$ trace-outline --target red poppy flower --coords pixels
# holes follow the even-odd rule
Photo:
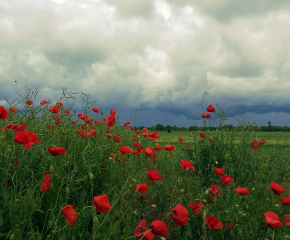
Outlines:
[[[2,129],[2,132],[6,130],[7,127],[10,131],[13,130],[16,132],[21,131],[25,131],[26,127],[26,123],[24,123],[21,125],[9,123],[10,124],[5,125]]]
[[[216,112],[215,108],[211,105],[210,105],[206,108],[208,112]]]
[[[60,102],[56,102],[56,106],[59,110],[63,105],[64,104]]]
[[[178,140],[180,143],[186,141],[182,138],[178,138]]]
[[[119,136],[114,136],[113,139],[114,141],[118,142],[122,141],[121,140]]]
[[[65,112],[68,116],[71,112],[70,111],[70,110],[67,109]]]
[[[93,130],[89,130],[88,133],[88,137],[92,136],[92,134],[95,138],[96,136],[96,130],[92,129]]]
[[[17,169],[18,167],[18,162],[16,158],[14,164],[14,169]]]
[[[213,140],[212,136],[209,141],[212,142]]]
[[[99,113],[99,111],[97,107],[94,107],[93,110],[94,112]]]
[[[27,103],[25,104],[29,105],[33,105],[33,102],[30,100],[29,100],[25,102]]]
[[[185,148],[189,149],[189,145],[185,145],[185,146],[182,147]]]
[[[142,131],[145,132],[149,130],[147,128],[143,128]]]
[[[95,196],[93,199],[93,200],[92,204],[96,206],[96,211],[100,213],[102,212],[104,213],[108,213],[110,211],[111,207],[107,194],[100,196]]]
[[[255,138],[252,143],[252,149],[255,151],[258,149],[259,145],[257,140]]]
[[[2,126],[1,132],[4,132],[6,129],[7,127],[10,131],[10,127],[13,126],[13,123],[10,123],[8,124],[3,127]]]
[[[181,169],[185,169],[184,168],[190,171],[195,171],[195,168],[193,167],[191,162],[187,160],[183,159],[182,159],[180,164],[181,168]]]
[[[220,187],[217,185],[211,185],[209,188],[211,189],[210,192],[213,196],[219,195],[221,192]]]
[[[87,121],[85,120],[89,117],[85,114],[83,114],[79,113],[78,116],[78,117],[84,121]]]
[[[136,142],[133,142],[133,144],[136,148],[137,147],[140,145]]]
[[[161,180],[165,180],[161,178],[161,174],[154,170],[149,170],[151,171],[146,170],[149,178],[150,182],[155,182]]]
[[[41,101],[40,105],[44,105],[48,103],[46,100],[42,100],[44,101]]]
[[[0,106],[0,119],[3,120],[8,118],[9,116],[8,111],[2,106]]]
[[[222,229],[222,224],[217,218],[213,216],[208,216],[210,217],[207,217],[204,219],[206,223],[209,228],[220,229]]]
[[[59,113],[59,111],[57,107],[55,106],[53,106],[49,108],[49,111],[55,113]]]
[[[149,230],[146,226],[145,228],[146,222],[146,220],[144,219],[136,226],[134,234],[136,237],[141,238],[145,240],[153,240],[154,236],[154,235],[151,230]]]
[[[233,222],[230,222],[225,224],[226,225],[225,230],[234,229],[234,223]]]
[[[173,145],[166,145],[165,148],[165,150],[170,151],[172,151],[176,150],[175,146]]]
[[[114,126],[116,123],[115,115],[116,111],[113,109],[112,111],[111,109],[111,114],[108,116],[107,121],[107,126],[110,127]]]
[[[218,168],[214,167],[214,171],[216,175],[222,175],[225,171],[225,169],[223,168]]]
[[[27,149],[31,148],[33,144],[41,143],[41,141],[38,141],[38,134],[30,131],[23,132],[25,131],[17,131],[14,136],[14,141],[17,143],[22,144],[25,149]]]
[[[266,218],[266,225],[273,229],[274,228],[282,227],[282,222],[280,222],[278,215],[275,213],[270,211],[265,213],[264,212],[263,218]]]
[[[290,227],[290,215],[288,214],[284,214],[283,221],[283,223],[289,227]]]
[[[203,205],[197,201],[194,201],[194,203],[190,203],[189,206],[189,208],[191,208],[194,214],[195,215],[199,214],[200,210],[202,209],[204,205]]]
[[[221,183],[226,184],[232,182],[233,182],[233,180],[231,176],[225,175],[220,178]]]
[[[263,144],[268,143],[264,140],[261,140],[259,143],[259,145],[265,145]]]
[[[75,210],[74,210],[72,205],[69,205],[65,206],[62,210],[62,212],[65,217],[66,221],[69,226],[71,226],[77,221],[77,217],[78,215]]]
[[[211,118],[211,115],[208,113],[202,113],[201,116],[203,118]]]
[[[53,118],[56,124],[59,124],[60,122],[60,118],[58,117],[53,116]]]
[[[45,174],[41,187],[41,192],[43,193],[49,189],[50,187],[50,180],[51,178],[49,173],[47,172],[45,172]]]
[[[51,154],[51,155],[56,156],[66,154],[66,150],[64,148],[58,147],[49,147],[48,150]]]
[[[141,196],[141,193],[146,194],[147,194],[148,190],[148,186],[147,183],[143,183],[145,184],[137,184],[136,186],[136,190],[140,192],[139,196]]]
[[[166,224],[162,221],[158,220],[153,221],[150,225],[150,228],[152,228],[152,231],[154,235],[159,236],[166,236],[168,233],[168,228]]]
[[[206,135],[201,131],[199,134],[203,139],[206,139]]]
[[[145,153],[147,157],[151,157],[152,155],[152,149],[147,147],[145,149]]]
[[[162,150],[163,147],[159,145],[156,145],[155,148],[155,150],[159,151]]]
[[[138,130],[137,129],[136,134],[140,134],[142,133]]]
[[[149,140],[153,141],[152,140],[154,141],[157,137],[158,140],[160,138],[156,131],[152,133],[147,135],[149,138]]]
[[[234,191],[235,192],[241,195],[249,195],[248,187],[246,187],[242,188],[238,186]]]
[[[75,121],[71,121],[72,126],[73,125],[76,125],[76,122]]]
[[[123,146],[119,148],[119,151],[123,154],[128,154],[133,150],[127,146]]]
[[[271,182],[270,188],[273,192],[274,194],[279,195],[284,192],[285,188],[275,182]]]
[[[280,200],[283,205],[290,205],[290,195],[287,196],[289,197],[281,197]]]
[[[181,226],[185,225],[188,221],[188,212],[186,208],[180,204],[179,204],[171,210],[171,214],[170,215],[173,220],[177,226]]]
[[[14,107],[10,107],[9,110],[9,112],[13,113],[17,112],[17,109]]]
[[[139,155],[141,153],[137,150],[139,149],[137,149],[132,152],[134,156],[135,155]]]

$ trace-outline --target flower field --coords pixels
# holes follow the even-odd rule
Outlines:
[[[210,239],[214,240],[229,239],[290,239],[290,185],[289,164],[290,149],[288,144],[269,145],[266,139],[255,139],[256,134],[240,127],[231,132],[219,132],[203,131],[191,132],[186,136],[177,136],[174,142],[162,138],[159,133],[145,129],[136,129],[130,121],[119,121],[117,112],[113,109],[107,114],[98,109],[96,102],[86,102],[82,112],[75,111],[68,98],[64,98],[57,102],[51,102],[47,99],[37,102],[29,96],[16,105],[13,100],[8,107],[0,106],[0,178],[1,182],[0,195],[0,239],[177,239]],[[202,113],[205,122],[214,115],[220,116],[213,105],[209,105],[206,113]]]

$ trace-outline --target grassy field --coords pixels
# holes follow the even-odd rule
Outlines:
[[[286,145],[290,144],[289,139],[290,141],[290,132],[248,132],[249,136],[253,139],[261,140],[264,139],[266,140],[268,145]],[[184,139],[188,142],[194,142],[195,138],[199,137],[199,132],[201,131],[173,131],[169,133],[166,131],[159,131],[158,133],[160,137],[161,138],[155,141],[160,142],[167,142],[176,143],[178,142],[178,138],[180,137]],[[232,131],[234,132],[226,132],[227,135],[232,137],[236,143],[240,143],[239,142],[243,137],[244,132],[238,132]],[[214,131],[206,131],[204,132],[209,138],[214,137],[221,133]]]
[[[130,129],[130,122],[125,128],[116,127],[114,110],[109,116],[103,116],[87,102],[84,108],[87,112],[73,114],[67,111],[69,104],[49,104],[29,103],[27,97],[24,101],[25,115],[0,107],[0,143],[0,239],[117,239],[186,239],[220,240],[236,239],[290,239],[290,192],[290,175],[288,133],[235,131],[231,132],[205,132],[206,138],[202,139],[198,132],[158,132],[160,138],[153,132],[136,132]],[[259,142],[262,138],[268,143],[252,146],[255,139]],[[71,120],[79,117],[76,126]],[[185,142],[177,141],[181,137]]]

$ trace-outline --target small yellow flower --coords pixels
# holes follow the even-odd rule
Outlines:
[[[216,161],[216,164],[218,164],[218,161]]]

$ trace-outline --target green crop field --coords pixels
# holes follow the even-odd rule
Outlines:
[[[279,132],[252,132],[237,128],[232,131],[204,131],[205,136],[201,137],[200,132],[166,132],[134,131],[130,123],[115,123],[117,114],[113,109],[109,115],[100,114],[94,103],[85,102],[85,112],[74,112],[68,98],[64,98],[62,103],[53,104],[48,101],[36,102],[29,94],[17,105],[11,105],[16,109],[0,107],[0,182],[0,239],[66,239],[117,239],[189,239],[219,240],[260,239],[290,239],[290,160],[289,133]],[[24,106],[24,112],[16,111],[19,106]]]
[[[267,141],[268,145],[285,145],[290,144],[290,132],[248,132],[249,136],[250,136],[254,139],[260,140],[264,139]],[[169,133],[166,131],[161,131],[157,133],[160,135],[160,139],[155,140],[158,142],[170,142],[174,143],[178,142],[178,138],[180,137],[187,140],[189,142],[193,142],[196,137],[199,137],[199,131],[173,131]],[[234,140],[237,144],[241,140],[243,136],[243,132],[228,131],[230,132],[226,132],[228,136],[232,136],[230,137],[235,139]],[[214,137],[220,134],[218,131],[207,131],[203,132],[210,138],[210,137]]]

